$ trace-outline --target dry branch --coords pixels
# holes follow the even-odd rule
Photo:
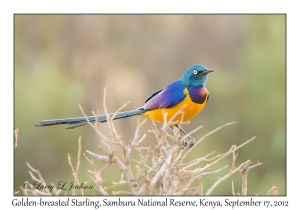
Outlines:
[[[148,195],[154,192],[158,195],[203,195],[203,191],[206,190],[205,195],[211,195],[214,189],[216,189],[220,183],[226,180],[240,170],[243,178],[243,184],[242,195],[247,195],[247,175],[249,170],[262,164],[258,162],[254,165],[250,167],[250,160],[245,161],[237,167],[235,167],[237,156],[235,152],[239,149],[255,139],[254,137],[238,146],[232,145],[230,149],[222,154],[216,154],[212,151],[202,157],[198,157],[191,161],[186,162],[186,157],[207,137],[227,126],[234,124],[235,122],[225,124],[211,131],[198,140],[195,145],[191,148],[186,147],[181,150],[182,141],[188,138],[192,138],[191,135],[203,126],[200,126],[185,136],[180,137],[178,128],[173,129],[173,135],[168,134],[170,127],[174,124],[173,120],[177,115],[182,113],[181,110],[168,121],[165,114],[165,121],[160,130],[154,122],[152,128],[149,132],[154,134],[157,144],[151,147],[145,147],[142,145],[148,135],[140,134],[141,128],[144,124],[146,119],[141,122],[138,120],[137,126],[132,139],[129,143],[124,143],[115,128],[113,119],[116,115],[126,104],[119,108],[115,114],[110,118],[105,103],[106,89],[105,87],[103,104],[107,121],[107,126],[110,132],[110,137],[106,136],[99,130],[97,120],[94,124],[89,121],[80,105],[79,106],[88,123],[98,135],[97,143],[100,142],[98,148],[93,150],[86,150],[88,156],[82,153],[91,167],[89,171],[91,180],[96,184],[95,188],[101,195],[118,195],[122,194],[143,195]],[[228,173],[220,178],[207,189],[204,189],[203,176],[214,176],[221,171],[226,169],[229,165],[224,165],[216,168],[216,164],[232,154],[232,163]],[[103,170],[108,170],[108,166],[112,164],[118,167],[121,180],[113,180],[108,183],[107,179],[103,179],[101,175]],[[76,169],[73,166],[70,154],[68,154],[68,162],[71,168],[75,182],[79,183],[78,175],[80,171],[81,143],[81,137],[78,138],[78,148]],[[50,191],[40,191],[32,189],[22,189],[25,194],[50,195]],[[30,173],[33,180],[44,181],[39,172],[27,164],[30,169]],[[95,166],[94,158],[101,161],[103,165],[97,169]],[[92,112],[96,119],[99,113],[99,109],[96,113]],[[124,185],[128,186],[130,190],[122,190]],[[234,194],[234,186],[232,181],[232,193]],[[81,195],[85,194],[81,188]],[[54,194],[60,193],[60,191],[55,191]],[[139,155],[139,158],[132,157]],[[178,122],[180,126],[183,123]]]

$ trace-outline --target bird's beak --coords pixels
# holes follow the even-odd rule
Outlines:
[[[208,69],[203,72],[203,73],[207,74],[215,71],[212,69]]]

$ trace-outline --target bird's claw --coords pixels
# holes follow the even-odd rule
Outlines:
[[[181,149],[182,149],[188,145],[189,148],[191,148],[196,142],[194,138],[190,136],[183,136],[185,137],[181,137],[179,138],[180,142]]]

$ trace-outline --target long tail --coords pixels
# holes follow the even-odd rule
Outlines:
[[[71,129],[86,125],[87,123],[87,121],[85,117],[80,117],[78,118],[67,118],[63,119],[43,120],[39,122],[41,123],[35,125],[38,126],[46,126],[62,124],[67,124],[72,126],[70,126],[65,129]],[[118,113],[114,118],[114,120],[117,119],[124,118],[136,115],[138,115],[147,111],[147,110],[146,110],[142,108],[138,109],[129,111],[123,112]],[[98,118],[98,122],[105,122],[107,121],[106,116],[107,115],[99,115]],[[94,116],[88,116],[87,118],[91,123],[95,123],[96,120]],[[111,117],[115,114],[109,114],[110,118]]]

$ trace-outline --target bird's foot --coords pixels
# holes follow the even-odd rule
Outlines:
[[[187,146],[190,148],[196,143],[195,139],[193,137],[189,136],[182,136],[184,137],[179,137],[180,144],[181,148],[182,149]]]

